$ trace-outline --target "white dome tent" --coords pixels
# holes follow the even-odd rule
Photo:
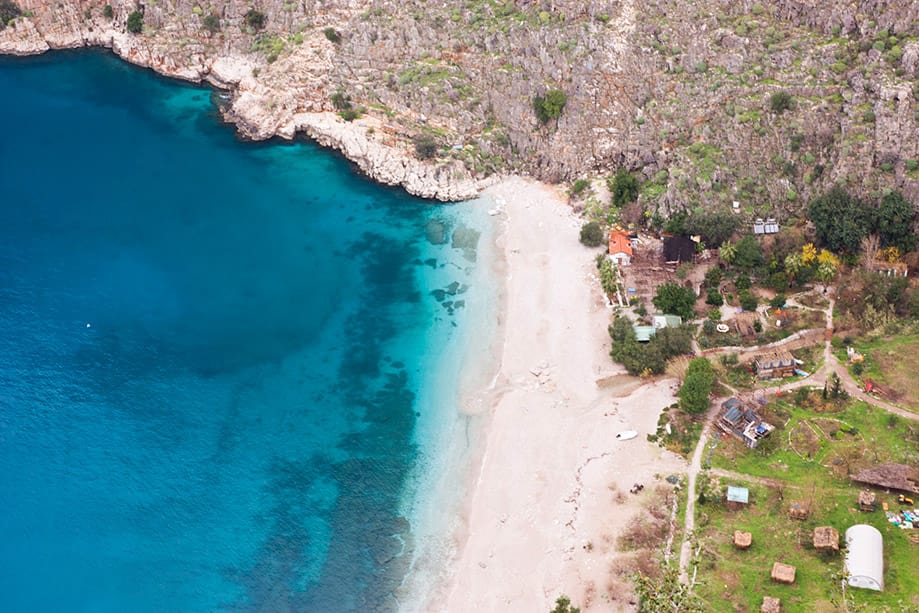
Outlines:
[[[848,577],[848,584],[853,587],[883,591],[883,539],[881,533],[873,526],[862,524],[852,526],[846,530],[845,536],[847,549],[845,560],[845,566]]]

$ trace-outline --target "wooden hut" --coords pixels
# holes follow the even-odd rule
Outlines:
[[[791,353],[783,350],[779,350],[765,354],[756,355],[753,362],[756,369],[758,379],[761,380],[787,377],[793,375],[796,367],[795,359]]]
[[[765,596],[761,608],[761,613],[781,613],[781,602],[779,598]]]
[[[774,581],[785,584],[794,584],[796,572],[796,567],[775,561],[771,573],[771,577]]]
[[[835,528],[827,526],[814,528],[813,537],[813,545],[816,550],[820,552],[826,552],[839,553],[839,533]]]
[[[749,549],[752,544],[752,533],[738,530],[734,532],[733,539],[733,544],[736,549],[744,550]]]

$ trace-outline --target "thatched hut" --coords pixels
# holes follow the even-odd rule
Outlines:
[[[733,539],[733,543],[734,547],[738,549],[745,550],[749,548],[752,544],[752,533],[738,530],[734,532]]]
[[[858,499],[858,505],[860,510],[863,511],[870,512],[875,510],[876,502],[876,494],[866,489],[859,492]]]
[[[785,584],[794,584],[796,572],[796,567],[778,562],[775,562],[771,572],[771,577],[774,581]]]
[[[781,613],[781,602],[779,598],[764,596],[761,608],[761,613]]]
[[[816,550],[820,552],[828,552],[839,553],[839,542],[840,534],[835,528],[827,526],[814,528],[813,537],[813,545]]]
[[[798,502],[791,502],[789,509],[788,514],[790,518],[800,520],[806,520],[809,515],[809,510],[802,503]]]
[[[886,489],[919,494],[919,469],[903,464],[896,464],[890,463],[863,470],[852,477],[852,481]]]

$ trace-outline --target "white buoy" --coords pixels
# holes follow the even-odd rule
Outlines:
[[[86,323],[86,328],[91,328],[91,323]]]

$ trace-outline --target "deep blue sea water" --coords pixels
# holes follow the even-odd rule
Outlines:
[[[394,607],[390,594],[407,567],[414,546],[405,492],[416,491],[408,481],[435,460],[436,449],[426,449],[419,424],[450,421],[452,389],[422,391],[436,372],[459,368],[457,353],[478,288],[474,246],[488,224],[470,207],[434,205],[358,177],[344,160],[305,142],[244,143],[216,115],[211,91],[162,79],[97,51],[0,60],[0,569],[0,609],[7,611],[361,611]],[[443,398],[424,407],[418,398]]]

